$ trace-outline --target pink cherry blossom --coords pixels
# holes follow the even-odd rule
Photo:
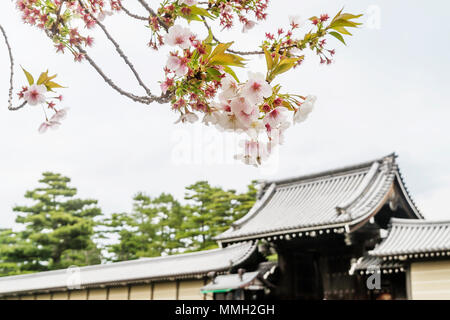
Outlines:
[[[177,76],[183,76],[187,74],[188,70],[187,64],[187,60],[184,58],[179,58],[181,57],[171,55],[169,57],[166,65],[168,69],[174,71]]]
[[[260,165],[269,155],[264,145],[257,141],[253,140],[247,140],[243,142],[243,147],[244,151],[243,154],[236,155],[234,159],[241,160],[246,164],[256,166]]]
[[[173,46],[178,46],[182,49],[187,49],[192,45],[190,39],[193,35],[193,33],[187,28],[185,28],[179,25],[174,25],[169,29],[168,33],[165,37],[165,41],[168,45]]]
[[[29,87],[27,91],[24,92],[23,96],[27,103],[31,105],[35,105],[39,104],[44,103],[46,99],[45,94],[47,91],[46,87],[43,85],[41,85],[34,84]]]
[[[197,0],[178,0],[178,4],[180,5],[184,4],[188,6],[192,6],[197,4],[198,3]]]
[[[315,96],[310,95],[306,97],[306,98],[297,111],[295,112],[293,122],[295,123],[299,123],[305,121],[310,113],[312,112],[316,98]]]
[[[162,83],[161,84],[161,89],[163,94],[167,94],[166,93],[169,87],[171,87],[174,83],[173,79],[169,78],[168,78]]]
[[[186,122],[193,123],[199,120],[198,116],[195,113],[189,112],[186,113],[181,115],[179,119],[175,122],[175,124],[180,122],[184,123]]]
[[[289,18],[290,27],[291,25],[292,29],[301,28],[304,23],[300,17],[299,15],[294,15],[296,16],[291,16],[287,17]]]
[[[256,24],[256,22],[249,20],[245,22],[243,26],[242,32],[245,33],[252,29]]]
[[[242,124],[234,114],[229,112],[217,112],[216,117],[217,121],[216,126],[217,129],[221,131],[238,131],[238,132],[242,130]]]
[[[209,126],[209,124],[217,125],[215,124],[217,124],[219,120],[220,114],[218,111],[214,111],[216,112],[206,113],[202,121],[205,125]]]
[[[236,117],[239,121],[244,129],[249,128],[253,121],[255,121],[258,117],[258,111],[257,107],[251,104],[243,97],[238,97],[231,102],[230,107],[231,105],[231,110]]]
[[[286,121],[286,116],[285,111],[286,109],[282,107],[278,107],[274,109],[264,117],[264,122],[265,124],[269,124],[272,128],[275,128],[282,123]]]
[[[70,108],[64,108],[57,111],[56,112],[50,119],[50,121],[56,121],[58,122],[65,119],[67,117],[67,113],[69,109]]]
[[[234,78],[227,74],[222,80],[221,83],[222,87],[222,91],[219,95],[219,100],[224,101],[234,98],[236,96],[238,89],[238,84],[235,80]]]
[[[263,99],[272,96],[272,88],[265,80],[265,76],[261,73],[257,73],[249,72],[249,79],[245,85],[243,86],[241,94],[246,97],[249,102],[253,104],[260,104],[265,100]]]
[[[107,16],[111,16],[113,13],[111,11],[103,10],[98,14],[97,19],[98,21],[103,22],[106,17]]]
[[[38,129],[38,132],[41,133],[41,134],[46,132],[49,128],[53,129],[57,129],[58,128],[60,124],[58,121],[47,120],[41,124]]]

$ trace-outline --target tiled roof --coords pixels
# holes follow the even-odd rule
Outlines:
[[[256,250],[256,245],[250,242],[246,242],[222,248],[191,253],[152,258],[146,258],[109,264],[88,266],[79,268],[80,287],[92,287],[104,284],[133,282],[143,280],[161,280],[165,279],[195,277],[206,275],[210,271],[224,272],[245,262]],[[61,289],[67,289],[70,274],[67,269],[14,276],[0,277],[0,295],[24,292]]]
[[[220,290],[227,291],[245,287],[251,284],[256,278],[260,272],[258,270],[253,272],[246,272],[242,274],[242,278],[237,274],[220,275],[215,278],[214,281],[209,283],[205,286],[201,288],[201,292],[212,292]]]
[[[357,273],[357,272],[362,273],[372,273],[380,271],[389,270],[400,271],[404,271],[404,266],[402,262],[396,261],[385,261],[381,258],[377,257],[374,257],[366,255],[366,256],[359,258],[356,262],[351,265],[350,274]]]
[[[397,181],[404,198],[410,207],[412,214],[411,218],[422,218],[405,188],[395,160],[396,156],[392,154],[380,159],[348,167],[300,177],[274,181],[266,183],[262,195],[248,214],[238,221],[229,229],[217,237],[217,241],[226,242],[240,241],[300,231],[338,227],[355,224],[363,220],[375,212],[385,202],[395,180]]]
[[[369,253],[373,256],[383,257],[419,254],[425,253],[427,254],[450,251],[450,221],[434,221],[418,220],[400,219],[392,218],[391,224],[387,238]]]

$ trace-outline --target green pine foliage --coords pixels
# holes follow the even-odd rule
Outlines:
[[[25,193],[25,197],[32,204],[13,207],[14,211],[19,213],[16,219],[17,223],[21,225],[23,230],[14,233],[8,232],[2,235],[3,240],[10,238],[7,250],[3,251],[0,256],[4,265],[15,263],[21,273],[42,271],[66,268],[72,265],[84,266],[101,262],[101,255],[99,249],[92,239],[94,237],[95,217],[101,215],[101,210],[96,205],[98,201],[89,199],[85,200],[76,198],[77,190],[69,186],[70,178],[55,173],[45,172],[40,182],[41,186]],[[13,269],[6,274],[17,273],[17,269]]]
[[[0,276],[35,272],[66,268],[73,265],[81,266],[101,263],[105,261],[121,261],[209,249],[217,247],[214,237],[229,228],[232,223],[247,213],[254,204],[257,192],[256,184],[254,180],[243,193],[212,186],[206,181],[200,181],[186,187],[184,200],[180,201],[170,194],[163,193],[156,197],[140,192],[133,197],[133,204],[131,212],[114,213],[105,217],[98,206],[96,200],[76,198],[77,190],[69,185],[71,179],[56,173],[44,172],[39,187],[25,193],[26,205],[15,206],[13,210],[18,214],[16,219],[20,232],[9,229],[0,229]]]
[[[105,232],[119,237],[118,242],[107,246],[107,249],[112,256],[111,261],[120,261],[134,259],[142,257],[150,257],[159,256],[163,254],[173,254],[179,252],[183,244],[177,237],[177,233],[181,225],[185,212],[185,207],[180,204],[172,195],[164,193],[154,199],[143,193],[137,193],[133,199],[133,210],[130,214],[126,213],[115,213],[110,218],[106,218],[103,223],[106,228]]]
[[[105,232],[110,238],[116,236],[115,243],[105,246],[110,255],[109,260],[120,261],[148,257],[211,249],[217,247],[214,237],[229,228],[232,223],[246,214],[255,202],[257,191],[255,180],[250,184],[246,192],[238,193],[234,190],[225,190],[219,187],[213,187],[206,181],[200,181],[186,187],[185,201],[183,205],[170,194],[162,194],[154,199],[143,193],[138,193],[133,200],[133,209],[131,213],[117,213],[104,220]]]

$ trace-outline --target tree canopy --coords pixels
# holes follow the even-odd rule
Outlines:
[[[243,33],[251,31],[256,24],[264,22],[269,14],[269,0],[166,0],[151,4],[144,0],[137,0],[138,8],[128,9],[133,4],[119,0],[87,0],[47,1],[21,0],[16,3],[24,22],[40,29],[51,41],[57,52],[70,54],[75,62],[86,61],[113,90],[137,103],[148,105],[153,103],[170,104],[173,111],[179,114],[179,123],[196,122],[202,115],[204,124],[213,125],[219,130],[248,134],[243,142],[244,149],[235,157],[247,164],[260,165],[283,140],[283,134],[291,125],[305,121],[313,109],[316,98],[312,95],[286,92],[278,77],[299,67],[309,54],[317,55],[321,64],[329,64],[334,60],[335,50],[327,43],[332,38],[346,45],[344,37],[352,35],[349,30],[362,24],[356,20],[363,15],[338,11],[333,17],[324,12],[304,20],[297,15],[290,15],[283,21],[267,26],[266,32],[253,35],[260,45],[253,51],[239,51],[239,43],[245,41],[247,37],[239,37],[231,42],[222,42],[215,30],[233,29],[240,24]],[[143,77],[109,29],[107,17],[114,14],[144,25],[148,31],[148,46],[156,50],[164,46],[170,47],[166,64],[162,67],[164,75],[160,82],[161,94],[155,94]],[[8,106],[9,110],[19,110],[26,106],[44,105],[51,116],[44,111],[45,120],[39,127],[39,132],[58,127],[68,110],[61,105],[61,96],[53,96],[55,91],[63,88],[47,70],[35,75],[23,69],[27,82],[18,93],[19,103],[14,107],[12,97],[14,68],[12,50],[4,29],[0,24],[0,29],[8,49],[11,64]],[[135,84],[141,91],[121,87],[116,80],[110,78],[90,52],[90,47],[96,44],[90,30],[96,26],[113,46],[114,51],[129,70]],[[250,69],[246,63],[254,56],[265,56],[266,64],[265,69]],[[237,68],[248,68],[248,77],[244,80],[238,78]],[[196,24],[203,28],[203,35],[191,27]]]
[[[136,193],[132,200],[132,211],[108,214],[103,214],[96,200],[76,198],[77,189],[69,186],[71,179],[58,173],[44,172],[39,182],[39,186],[25,193],[26,205],[17,205],[13,209],[16,214],[17,230],[7,229],[0,229],[0,276],[43,271],[65,268],[74,265],[81,266],[95,264],[108,261],[120,261],[209,249],[217,246],[214,237],[225,230],[236,220],[242,217],[252,206],[256,197],[256,182],[252,182],[244,192],[240,193],[235,190],[226,190],[218,186],[212,186],[206,181],[199,181],[186,187],[184,199],[178,200],[172,194],[164,193],[154,196],[141,192]]]
[[[93,240],[96,222],[95,218],[101,214],[101,209],[96,206],[97,200],[76,198],[77,189],[69,186],[70,178],[61,175],[56,173],[44,172],[39,182],[42,185],[25,193],[25,198],[29,200],[30,205],[17,205],[12,210],[18,213],[16,223],[20,225],[22,230],[15,232],[9,230],[3,231],[0,235],[1,250],[0,255],[5,270],[11,270],[6,273],[30,272],[50,270],[64,268],[74,265],[87,265],[101,262],[100,250]],[[7,267],[16,264],[16,268]]]

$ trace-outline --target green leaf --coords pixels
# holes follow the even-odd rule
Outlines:
[[[216,55],[225,53],[225,51],[235,42],[230,42],[228,43],[221,43],[216,46],[214,50],[211,54],[210,58],[214,57]]]
[[[67,88],[65,87],[64,87],[57,83],[51,81],[47,81],[44,85],[45,85],[48,91],[53,91],[54,88]]]
[[[37,81],[37,84],[40,85],[46,82],[48,78],[48,69],[46,72],[42,72],[39,77]]]
[[[275,68],[272,73],[272,77],[286,72],[292,68],[297,63],[298,59],[299,58],[285,58],[280,61],[280,62]]]
[[[363,14],[355,15],[348,13],[345,13],[341,14],[335,17],[336,20],[340,19],[344,19],[347,20],[361,18],[359,17],[363,16]]]
[[[229,54],[223,53],[222,54],[218,54],[211,58],[208,64],[211,65],[221,65],[226,66],[226,65],[243,67],[245,65],[242,61],[246,60],[241,57],[233,54]]]
[[[268,71],[272,70],[273,66],[273,61],[271,53],[268,51],[266,47],[263,47],[264,52],[265,54],[267,69]]]
[[[295,109],[290,102],[289,102],[285,100],[283,100],[282,105],[288,109],[289,110],[294,111]]]
[[[188,22],[193,21],[203,21],[201,17],[197,15],[193,14],[189,14],[191,15],[182,15],[181,17],[185,18]]]
[[[331,29],[332,28],[335,27],[356,27],[362,23],[360,23],[352,22],[347,20],[341,19],[339,19],[330,24]]]
[[[228,66],[224,66],[224,71],[232,76],[238,83],[240,82],[235,72]]]
[[[220,81],[221,77],[221,72],[214,68],[209,68],[205,71],[215,80]]]
[[[213,35],[210,29],[208,30],[209,32],[207,37],[203,42],[203,44],[205,45],[206,57],[207,55],[208,57],[212,50],[212,46],[211,44],[213,41]]]
[[[213,35],[210,29],[208,31],[208,35],[206,39],[205,38],[204,42],[209,43],[211,43],[213,40]]]
[[[191,9],[191,13],[195,15],[204,16],[212,19],[214,18],[206,9],[195,6],[190,6],[189,8]]]
[[[348,30],[343,27],[333,27],[331,28],[337,31],[342,34],[351,35],[352,35]]]
[[[328,33],[333,36],[340,41],[345,45],[346,45],[345,41],[343,37],[340,33],[333,31]]]
[[[32,75],[22,67],[21,67],[26,77],[29,84],[29,85],[33,85],[34,83],[34,79]]]

